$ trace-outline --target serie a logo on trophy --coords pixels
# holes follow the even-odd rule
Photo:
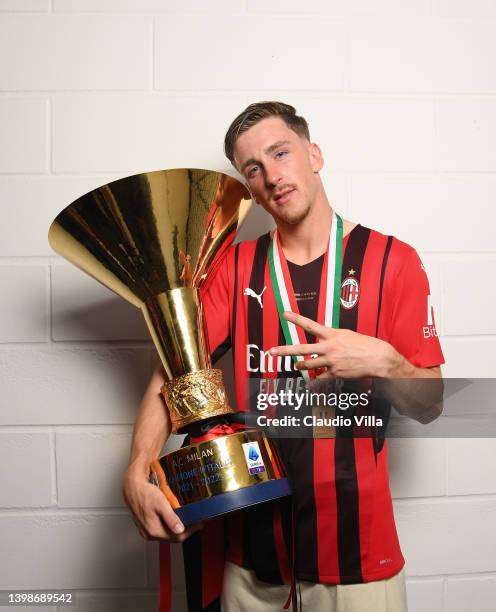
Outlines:
[[[197,169],[173,169],[139,174],[115,181],[94,190],[78,199],[63,210],[50,225],[49,242],[55,251],[141,310],[168,378],[161,391],[170,415],[173,432],[194,434],[201,424],[212,433],[206,439],[157,458],[150,467],[150,480],[160,488],[184,524],[189,525],[251,505],[291,494],[290,487],[272,441],[257,429],[240,427],[229,429],[235,432],[222,436],[225,427],[216,427],[218,423],[229,423],[235,414],[228,402],[221,371],[211,367],[199,293],[200,287],[214,275],[251,204],[248,193],[240,182],[222,173]]]

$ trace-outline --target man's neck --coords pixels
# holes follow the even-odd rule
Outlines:
[[[327,200],[315,204],[305,219],[296,225],[281,224],[277,224],[279,237],[286,258],[290,261],[297,264],[302,265],[315,259],[321,255],[326,251],[328,243],[333,211]]]
[[[285,224],[278,224],[278,233],[282,248],[287,260],[299,265],[303,265],[316,259],[327,250],[333,214],[333,210],[327,201],[325,206],[309,219],[308,217],[296,226],[292,226]],[[347,235],[356,225],[356,223],[343,219],[343,237]]]

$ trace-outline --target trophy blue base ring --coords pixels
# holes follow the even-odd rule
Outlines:
[[[161,489],[173,509],[185,525],[197,523],[250,506],[286,496],[291,494],[291,488],[273,441],[266,437],[264,432],[254,429],[244,429],[235,433],[220,436],[198,442],[167,454],[152,462],[150,480]]]
[[[264,502],[291,495],[291,487],[287,478],[281,478],[281,479],[259,483],[259,484],[234,491],[220,494],[213,497],[196,502],[191,503],[175,510],[184,525],[189,525],[202,522],[218,516]]]

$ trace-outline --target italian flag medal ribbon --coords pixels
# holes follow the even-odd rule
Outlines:
[[[339,324],[342,263],[343,223],[341,217],[333,211],[328,248],[324,259],[320,287],[318,311],[318,322],[328,327],[338,328]],[[275,230],[269,249],[268,261],[271,280],[273,286],[279,317],[287,346],[307,343],[304,331],[293,323],[284,319],[283,312],[288,311],[299,313],[298,307],[287,264],[278,236],[277,230]],[[310,378],[315,378],[315,372],[310,370],[301,370],[302,374],[308,384]],[[303,360],[305,356],[293,356],[294,362]]]

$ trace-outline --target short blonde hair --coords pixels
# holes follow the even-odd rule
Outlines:
[[[303,117],[296,115],[296,110],[293,106],[277,101],[263,101],[251,104],[233,120],[226,133],[224,141],[224,148],[225,154],[234,166],[234,146],[239,136],[264,119],[273,116],[280,117],[286,124],[291,129],[301,137],[310,141],[309,127],[307,122]]]

